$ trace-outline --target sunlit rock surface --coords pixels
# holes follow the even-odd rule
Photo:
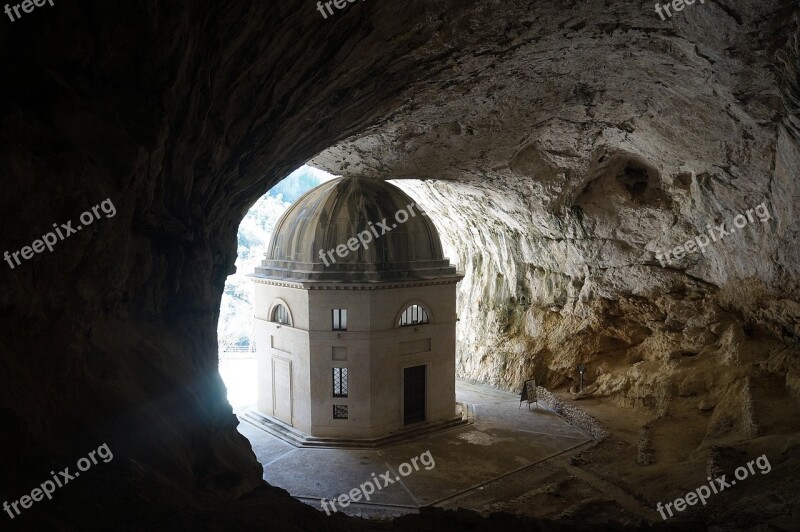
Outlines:
[[[688,7],[666,26],[638,6],[618,7],[613,16],[599,4],[575,5],[573,10],[542,11],[535,22],[521,12],[502,43],[483,46],[482,53],[456,57],[389,120],[330,149],[312,161],[326,170],[361,176],[389,176],[421,202],[438,225],[449,254],[467,273],[459,289],[458,370],[461,377],[516,389],[530,376],[550,387],[568,386],[576,391],[578,362],[587,363],[586,390],[578,396],[608,397],[621,406],[644,409],[660,419],[687,403],[717,406],[707,423],[705,446],[719,440],[743,441],[757,434],[760,417],[770,418],[781,402],[765,396],[774,393],[796,408],[800,399],[800,302],[797,199],[800,156],[798,149],[797,65],[787,58],[797,51],[797,30],[783,2],[747,3],[729,8],[721,4]],[[692,239],[695,251],[667,261],[662,254]],[[797,420],[790,416],[769,431],[795,433]],[[789,31],[783,52],[776,52],[773,36]],[[588,13],[594,16],[592,38],[586,35]]]
[[[235,264],[237,223],[257,198],[289,172],[328,148],[314,164],[351,175],[444,180],[417,189],[463,268],[460,374],[508,388],[533,374],[549,387],[572,384],[577,360],[589,363],[589,393],[660,413],[684,393],[711,417],[703,431],[711,439],[785,430],[764,408],[780,403],[791,413],[800,388],[796,363],[797,322],[798,22],[791,3],[776,0],[697,4],[662,23],[649,3],[469,0],[361,2],[325,21],[310,2],[173,3],[89,0],[40,9],[0,28],[0,165],[4,189],[0,202],[4,247],[15,252],[108,197],[118,211],[14,269],[2,267],[0,299],[0,446],[4,467],[0,495],[11,502],[105,441],[116,457],[24,515],[30,528],[235,529],[357,529],[359,521],[322,523],[322,514],[261,483],[261,468],[246,440],[240,436],[217,369],[216,325],[224,282]],[[768,203],[773,220],[752,226],[664,270],[653,255],[763,201]],[[457,518],[436,515],[422,519],[442,529]],[[410,518],[400,524],[418,530],[421,521]]]

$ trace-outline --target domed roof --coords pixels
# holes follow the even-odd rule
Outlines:
[[[276,224],[265,258],[253,276],[296,281],[373,282],[432,279],[462,277],[444,256],[439,235],[434,225],[409,196],[395,186],[383,180],[352,177],[342,177],[326,182],[307,192],[288,209]]]

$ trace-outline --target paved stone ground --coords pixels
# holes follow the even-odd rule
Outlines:
[[[484,485],[502,478],[585,444],[590,440],[586,434],[568,424],[547,408],[523,405],[520,410],[517,395],[474,384],[457,382],[457,399],[474,406],[476,423],[371,450],[313,449],[296,448],[245,422],[238,428],[251,442],[258,458],[264,466],[264,479],[319,509],[321,498],[332,499],[387,471],[391,471],[390,478],[397,480],[373,494],[369,502],[354,503],[340,510],[348,514],[377,518],[410,513],[425,505],[448,506],[449,500],[467,498],[471,492],[480,492]],[[429,450],[435,464],[428,469],[421,463],[418,469],[400,479],[398,467]]]

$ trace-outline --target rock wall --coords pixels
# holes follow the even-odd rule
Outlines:
[[[684,353],[708,350],[708,326],[722,347],[714,354],[733,369],[711,376],[732,400],[746,404],[745,378],[761,367],[768,376],[790,374],[782,385],[797,391],[796,368],[775,337],[797,335],[797,117],[797,21],[792,5],[775,0],[694,6],[665,24],[655,18],[648,3],[467,0],[359,2],[332,19],[322,19],[311,2],[88,1],[43,7],[0,29],[0,159],[4,188],[0,203],[4,248],[15,252],[108,198],[117,210],[14,268],[2,266],[0,298],[0,453],[4,466],[0,497],[12,501],[101,443],[108,443],[116,458],[26,517],[31,528],[252,528],[307,529],[320,525],[318,513],[263,485],[260,466],[236,426],[217,368],[216,324],[225,277],[234,270],[237,223],[256,199],[294,168],[334,145],[314,161],[326,168],[385,178],[436,178],[424,200],[439,223],[462,224],[443,231],[469,272],[460,297],[464,324],[484,334],[460,338],[460,373],[506,387],[533,373],[551,386],[568,380],[576,360],[588,360],[599,389],[622,400],[659,404],[667,389],[647,368],[663,366],[682,378],[672,381],[678,391],[706,390],[710,378],[688,376],[684,361],[709,359]],[[699,261],[659,270],[652,251],[679,241],[712,218],[727,216],[768,200],[774,220],[719,244]],[[335,520],[327,528],[356,529],[360,524]],[[724,431],[732,422],[720,413],[713,430]]]
[[[642,408],[661,418],[679,401],[715,405],[724,430],[709,426],[709,438],[750,437],[753,412],[741,398],[743,389],[779,386],[794,405],[800,397],[800,305],[798,221],[797,12],[784,2],[742,2],[731,8],[721,3],[693,6],[663,24],[641,5],[617,6],[613,13],[600,4],[573,6],[574,10],[542,9],[535,20],[521,10],[501,43],[485,46],[483,53],[453,60],[459,67],[439,76],[447,80],[426,87],[391,120],[324,152],[312,161],[330,171],[393,179],[421,203],[436,222],[451,256],[467,274],[459,288],[458,369],[460,376],[516,390],[531,376],[549,388],[564,386],[575,390],[578,362],[588,365],[586,396],[608,397],[622,406]],[[679,258],[664,259],[664,253],[692,239],[694,249]],[[724,222],[725,237],[716,228]]]
[[[80,479],[81,488],[65,489],[56,500],[27,511],[24,527],[106,529],[111,525],[136,529],[264,527],[265,522],[281,529],[314,528],[320,513],[264,485],[261,468],[246,439],[240,436],[218,372],[216,325],[225,278],[235,267],[237,226],[250,205],[283,177],[324,148],[387,117],[404,100],[403,91],[442,61],[431,23],[444,11],[470,10],[474,2],[439,2],[430,8],[410,7],[410,2],[358,4],[345,15],[325,21],[310,2],[167,2],[122,0],[112,3],[91,0],[41,7],[13,22],[4,19],[0,28],[0,165],[4,190],[0,200],[4,250],[21,251],[63,223],[77,229],[80,214],[108,198],[117,210],[17,265],[2,263],[0,300],[0,454],[4,467],[0,498],[13,502],[51,475],[106,442],[115,460]]]

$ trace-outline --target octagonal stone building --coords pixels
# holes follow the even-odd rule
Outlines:
[[[432,222],[407,194],[386,181],[344,176],[324,183],[299,198],[277,222],[265,259],[251,276],[255,284],[255,324],[258,364],[258,405],[248,416],[293,440],[370,441],[461,421],[462,414],[455,398],[456,285],[464,276],[444,257],[438,232]]]

